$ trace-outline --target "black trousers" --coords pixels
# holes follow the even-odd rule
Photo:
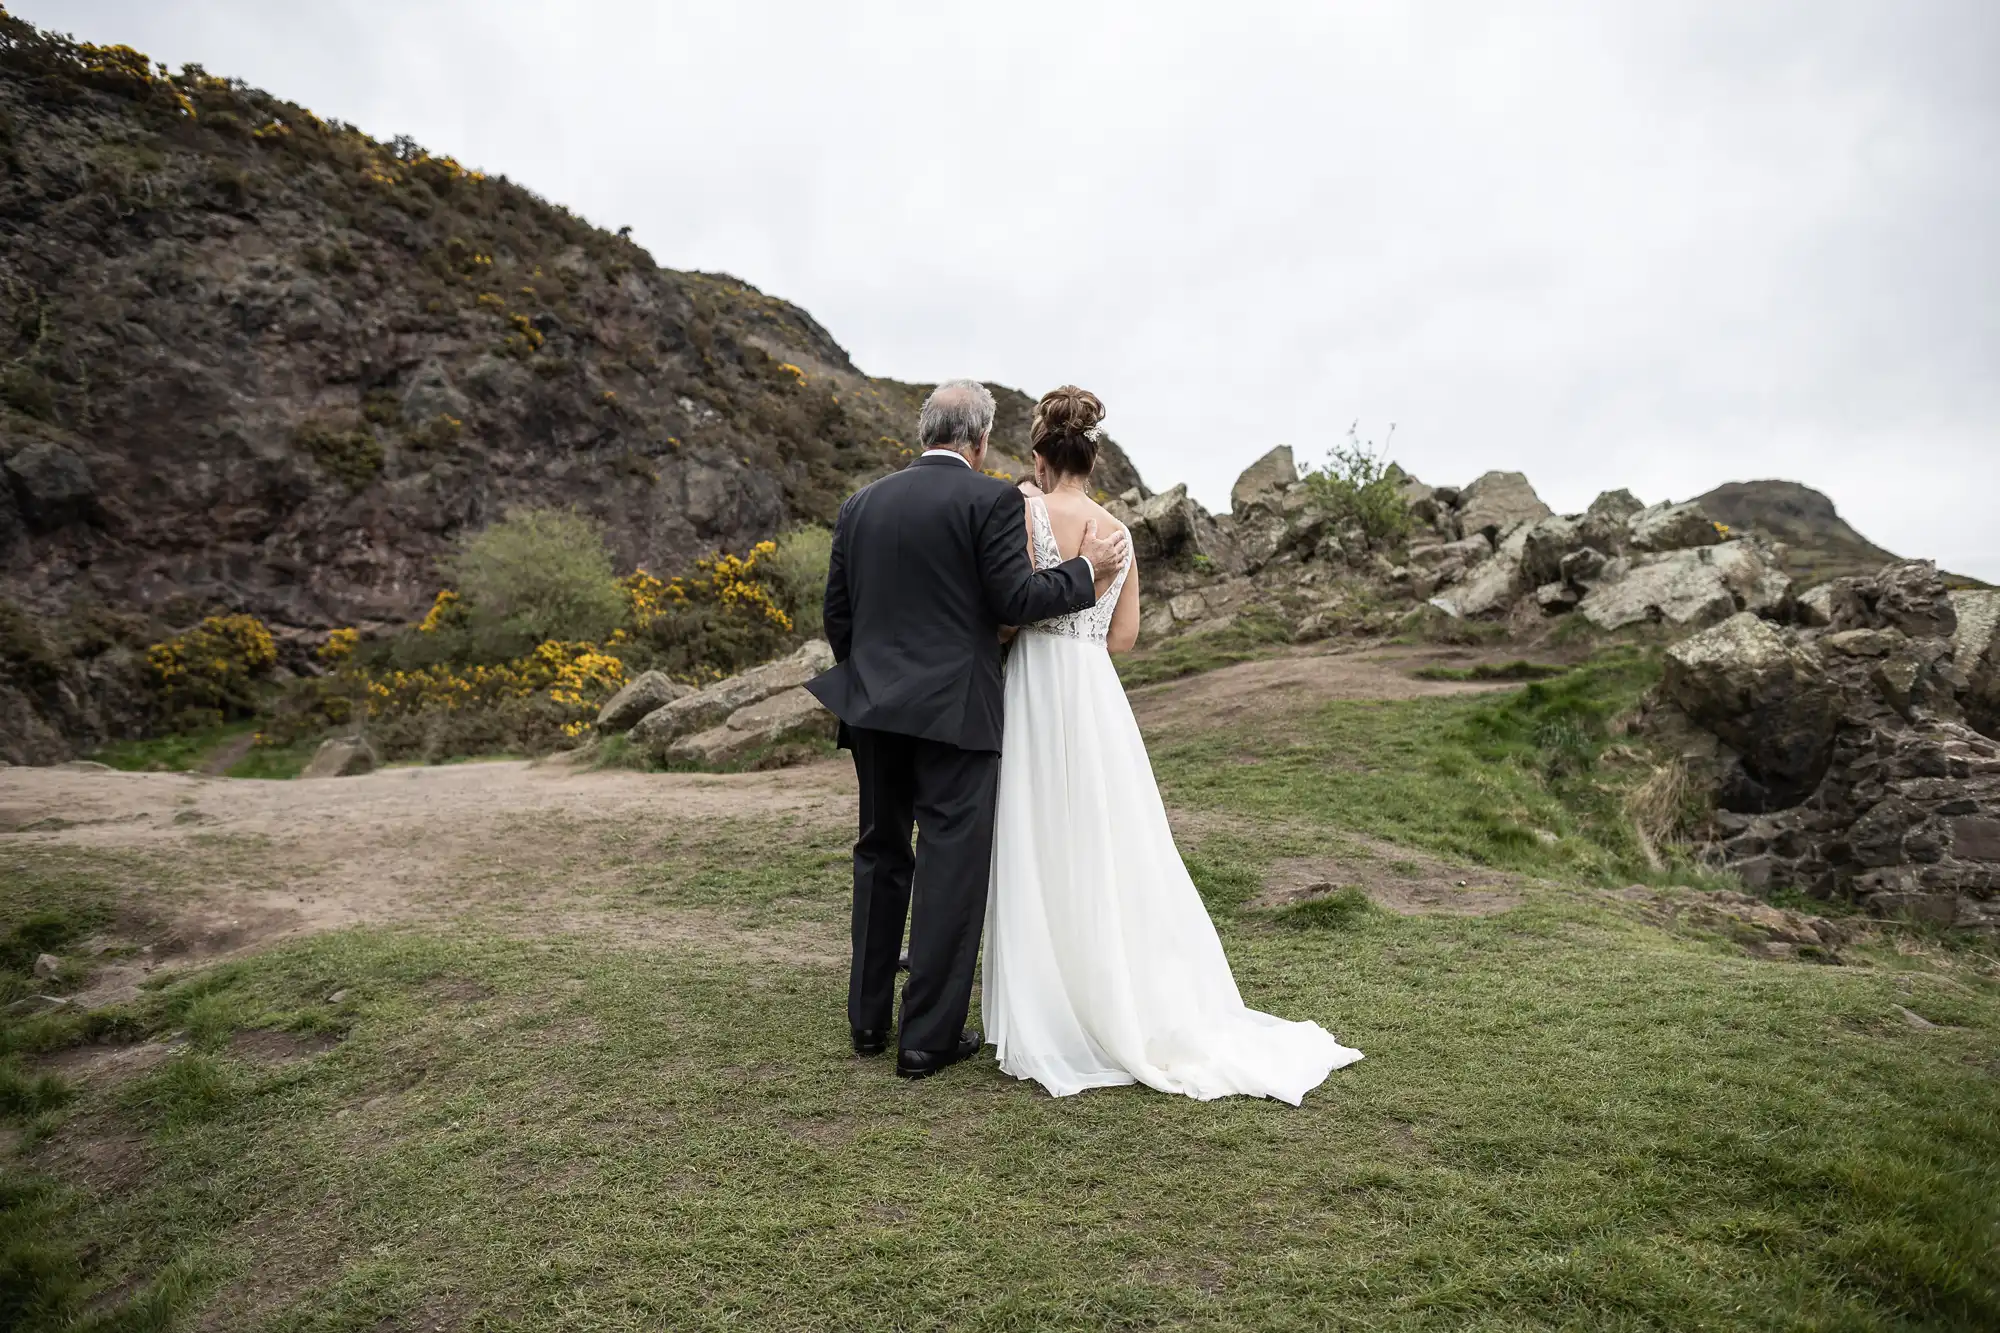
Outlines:
[[[901,1049],[942,1052],[955,1046],[966,1021],[986,909],[999,763],[998,753],[966,750],[910,736],[856,728],[849,732],[859,786],[860,827],[853,858],[854,888],[849,1016],[854,1029],[888,1030],[894,1011],[894,988],[906,917],[910,928],[910,974],[904,986],[899,1041]],[[911,843],[912,822],[918,830],[914,855]]]

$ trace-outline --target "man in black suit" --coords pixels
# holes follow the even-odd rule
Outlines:
[[[841,743],[853,751],[859,787],[860,829],[854,852],[853,956],[848,1007],[854,1050],[867,1055],[884,1051],[894,1008],[894,984],[906,915],[911,938],[898,1044],[897,1073],[922,1078],[977,1052],[981,1035],[965,1028],[986,903],[1003,720],[1000,631],[1090,606],[1124,561],[1126,538],[1086,531],[1079,557],[1039,572],[1028,558],[1024,497],[1012,485],[981,473],[996,409],[990,392],[972,380],[940,384],[922,406],[918,433],[925,452],[906,469],[864,487],[843,504],[835,527],[825,601],[825,625],[837,664],[806,687],[841,721]]]

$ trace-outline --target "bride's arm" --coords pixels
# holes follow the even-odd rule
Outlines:
[[[1127,570],[1125,581],[1113,613],[1107,636],[1107,650],[1114,655],[1130,651],[1136,643],[1139,631],[1140,609],[1139,568],[1135,557]]]

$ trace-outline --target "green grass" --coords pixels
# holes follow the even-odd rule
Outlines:
[[[189,772],[201,770],[206,760],[219,749],[255,731],[257,723],[241,721],[189,733],[110,743],[90,757],[119,770],[139,772]],[[318,745],[317,737],[282,746],[255,746],[227,768],[226,775],[233,778],[264,779],[294,779],[310,760]]]
[[[56,1329],[107,1292],[118,1327],[293,1330],[456,1329],[1972,1329],[2000,1323],[2000,972],[1982,952],[1895,930],[1833,967],[1754,959],[1725,939],[1673,933],[1588,885],[1624,874],[1608,724],[1653,678],[1655,658],[1632,650],[1505,695],[1328,707],[1264,735],[1182,736],[1154,756],[1176,806],[1208,821],[1186,857],[1251,1005],[1320,1023],[1369,1055],[1293,1107],[1235,1100],[1200,1104],[1128,1088],[1054,1101],[981,1060],[916,1085],[848,1052],[843,1019],[847,830],[797,819],[631,822],[524,816],[462,867],[468,902],[513,884],[520,902],[440,927],[346,930],[168,976],[95,1028],[44,1029],[17,1057],[88,1039],[174,1038],[145,1072],[37,1107],[21,1185],[0,1192],[0,1282],[23,1329]],[[1487,918],[1395,917],[1349,888],[1272,912],[1254,903],[1272,861],[1335,849],[1354,832],[1551,877],[1513,911]],[[0,958],[78,945],[149,878],[139,863],[20,843],[0,858],[0,911],[47,913]],[[113,1189],[54,1174],[93,1144],[138,1142],[140,1167]],[[169,884],[243,873],[246,848],[192,842]],[[1898,1005],[1942,1026],[1914,1031]],[[269,846],[253,858],[283,882]]]
[[[112,742],[94,753],[90,758],[122,771],[155,771],[184,772],[198,769],[207,755],[231,741],[255,730],[255,722],[237,722],[206,728],[199,731],[145,739]]]
[[[154,1027],[193,1033],[182,1052],[84,1108],[97,1127],[144,1135],[152,1167],[140,1187],[66,1205],[56,1234],[97,1237],[96,1254],[65,1269],[81,1293],[161,1273],[202,1327],[361,1330],[382,1327],[1085,1329],[1171,1325],[1210,1328],[1972,1328],[2000,1315],[2000,1096],[1988,1067],[2000,1012],[1993,986],[1916,971],[1772,964],[1657,932],[1574,894],[1488,920],[1403,919],[1358,906],[1311,923],[1224,911],[1225,942],[1252,1003],[1321,1022],[1370,1054],[1295,1109],[1255,1101],[1196,1104],[1128,1088],[1054,1102],[984,1062],[914,1086],[844,1049],[841,966],[750,960],[729,949],[616,949],[592,941],[359,931],[321,937],[163,987],[144,1002]],[[236,1032],[302,1029],[345,1036],[333,1048],[273,1065],[232,1054]],[[838,875],[798,877],[795,862],[756,872],[808,896],[823,917],[838,907]],[[726,888],[716,864],[670,875],[663,893],[713,899]],[[1917,1033],[1900,1023],[1897,1003],[1961,1027]],[[21,1205],[48,1224],[55,1206],[41,1193]]]
[[[1261,607],[1240,614],[1234,623],[1221,630],[1177,636],[1157,648],[1135,650],[1116,659],[1120,679],[1128,689],[1210,671],[1220,667],[1271,655],[1291,642],[1290,625],[1277,613]]]
[[[1563,674],[1570,668],[1560,665],[1536,663],[1521,659],[1503,663],[1479,663],[1469,667],[1454,667],[1442,665],[1430,665],[1417,670],[1411,674],[1418,679],[1449,681],[1531,681],[1547,679]]]
[[[1585,666],[1504,696],[1335,703],[1284,721],[1281,735],[1221,729],[1163,743],[1154,752],[1155,772],[1171,803],[1228,810],[1253,819],[1318,822],[1496,867],[1621,882],[1650,877],[1623,805],[1626,785],[1634,775],[1607,772],[1597,760],[1610,743],[1609,721],[1632,706],[1658,675],[1658,657],[1642,648],[1609,651]]]
[[[285,745],[256,746],[227,770],[227,776],[238,779],[287,780],[298,777],[317,751],[321,738],[315,737]]]

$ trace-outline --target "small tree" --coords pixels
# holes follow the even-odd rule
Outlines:
[[[1408,534],[1411,518],[1401,492],[1401,473],[1386,461],[1384,452],[1358,435],[1358,422],[1349,425],[1346,445],[1336,444],[1329,449],[1327,463],[1307,472],[1305,479],[1313,496],[1339,523],[1358,526],[1372,545],[1392,544]],[[1383,447],[1393,436],[1393,423]]]
[[[502,623],[532,640],[600,641],[626,619],[627,609],[599,523],[572,510],[513,509],[502,520],[466,538],[442,566],[474,618]]]

